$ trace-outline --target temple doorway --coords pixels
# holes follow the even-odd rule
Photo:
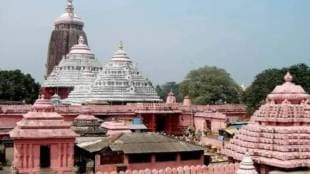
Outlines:
[[[41,147],[40,145],[40,167],[43,168],[49,168],[50,166],[50,146],[46,145],[42,145]]]
[[[157,116],[156,119],[156,132],[165,132],[165,126],[166,120],[164,116]]]

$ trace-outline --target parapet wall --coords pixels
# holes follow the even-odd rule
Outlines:
[[[175,168],[171,168],[169,167],[161,169],[149,169],[147,168],[143,170],[128,170],[124,172],[118,172],[120,173],[114,172],[110,172],[112,173],[101,171],[103,172],[98,172],[95,174],[235,174],[239,168],[239,164],[237,163],[222,163],[218,164],[212,164],[208,166],[201,165],[195,166],[187,166]]]

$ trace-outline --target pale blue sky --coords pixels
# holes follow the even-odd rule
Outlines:
[[[192,0],[74,0],[75,12],[84,20],[90,47],[102,63],[106,62],[113,54],[119,41],[123,40],[127,52],[132,59],[137,62],[140,68],[148,78],[156,84],[171,81],[181,81],[191,69],[200,67],[205,65],[216,66],[226,69],[239,84],[249,84],[256,74],[267,68],[274,67],[278,68],[298,63],[310,64],[310,0]],[[45,70],[48,42],[53,26],[54,19],[63,13],[66,4],[66,0],[0,0],[0,69],[18,69],[31,74],[41,83]]]

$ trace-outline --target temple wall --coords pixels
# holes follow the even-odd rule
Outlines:
[[[139,170],[128,170],[124,172],[119,172],[119,174],[235,174],[239,168],[239,164],[237,163],[221,163],[217,164],[212,164],[208,166],[202,165],[187,165],[180,167],[165,167],[157,169],[151,169],[146,167],[146,168]],[[97,171],[96,174],[118,174],[117,172]]]
[[[180,120],[179,122],[181,127],[183,127],[185,129],[192,124],[192,118],[193,118],[192,114],[187,112],[183,112],[180,116]]]
[[[21,115],[23,114],[1,114],[0,117],[0,128],[13,128],[15,127],[17,122],[21,120],[23,116]]]
[[[147,168],[151,169],[155,169],[159,170],[168,166],[172,168],[182,167],[187,165],[192,166],[203,165],[203,154],[200,159],[194,160],[186,160],[182,161],[180,158],[180,154],[177,155],[177,160],[175,161],[169,161],[161,162],[155,161],[155,157],[154,153],[151,157],[151,162],[139,163],[130,163],[128,162],[128,158],[125,154],[124,159],[124,164],[127,168],[127,170],[143,170]],[[101,171],[108,172],[112,172],[117,170],[117,165],[120,165],[118,164],[107,164],[101,165],[100,162],[100,155],[96,155],[95,160],[96,158],[95,164],[96,162],[95,169],[96,172]]]
[[[219,130],[222,129],[226,128],[227,124],[226,126],[225,120],[213,118],[196,117],[194,117],[194,121],[196,129],[197,129],[203,132],[207,127],[206,126],[206,122],[208,119],[211,123],[211,131],[214,132],[218,133]]]

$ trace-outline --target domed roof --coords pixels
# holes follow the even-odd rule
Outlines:
[[[43,112],[50,112],[54,111],[54,107],[49,99],[45,99],[44,96],[45,95],[40,95],[38,99],[35,102],[32,107],[34,111]]]
[[[281,85],[276,86],[274,90],[266,98],[272,101],[277,101],[290,100],[288,101],[294,100],[298,100],[300,101],[305,100],[309,98],[309,96],[300,85],[295,85],[297,84],[292,83],[293,78],[289,72],[287,72],[287,73],[284,77],[285,83],[284,83]]]
[[[86,45],[85,40],[83,36],[80,36],[78,42],[78,44],[74,45],[71,49],[69,53],[70,54],[87,54],[92,55],[88,58],[95,58],[93,57],[94,55],[91,51],[87,44]]]
[[[63,14],[55,20],[55,25],[62,24],[75,24],[83,26],[84,24],[84,23],[81,18],[77,16],[74,12],[74,8],[72,2],[74,0],[68,0],[68,2],[67,6],[65,10],[65,13]]]
[[[124,50],[123,44],[124,43],[120,42],[118,48],[118,49],[114,54],[112,57],[112,61],[131,61],[129,57],[128,57],[126,52]]]

